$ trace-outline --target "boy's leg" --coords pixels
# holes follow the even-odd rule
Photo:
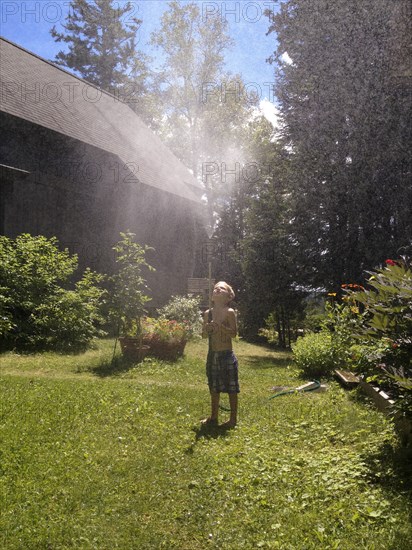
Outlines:
[[[211,390],[210,392],[211,396],[211,419],[217,421],[218,419],[219,410],[220,394]]]
[[[212,425],[217,426],[218,422],[219,403],[220,399],[220,393],[215,392],[211,390],[210,389],[211,401],[211,415],[202,421],[202,424],[207,425]]]
[[[221,425],[223,426],[221,427],[228,428],[233,428],[236,426],[237,422],[238,397],[237,393],[229,393],[229,400],[231,412],[230,416],[230,420]]]
[[[230,421],[229,421],[231,425],[235,426],[237,422],[238,399],[238,394],[236,393],[230,393],[229,396],[229,400],[231,412],[230,417]]]

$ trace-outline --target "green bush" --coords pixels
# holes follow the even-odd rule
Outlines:
[[[141,318],[146,313],[145,304],[151,300],[150,293],[145,276],[147,272],[156,270],[146,260],[146,253],[154,249],[146,245],[142,245],[136,242],[136,234],[129,231],[119,233],[121,238],[112,249],[116,252],[117,271],[109,279],[113,286],[110,293],[109,308],[109,318],[117,325],[119,333],[124,336],[141,336]]]
[[[363,307],[364,311],[361,321],[354,334],[362,348],[354,363],[358,371],[366,375],[369,380],[374,380],[392,390],[392,394],[398,398],[397,405],[406,414],[412,417],[412,262],[409,258],[403,257],[396,261],[386,260],[386,266],[369,273],[368,288],[361,292],[349,292],[350,300],[355,301]]]
[[[266,339],[269,344],[274,345],[279,343],[279,334],[277,328],[276,314],[273,311],[265,320],[265,327],[259,329],[258,334]]]
[[[77,268],[77,256],[71,256],[67,250],[59,251],[57,239],[22,234],[14,240],[0,235],[0,344],[2,349],[52,349],[62,351],[79,351],[87,348],[94,336],[101,334],[97,327],[102,320],[99,313],[99,308],[104,292],[98,285],[104,277],[88,269],[74,286],[70,284],[70,279]]]
[[[202,319],[200,311],[200,307],[201,297],[193,296],[173,296],[168,303],[157,311],[160,317],[170,320],[174,320],[185,325],[187,328],[187,336],[190,340],[200,336],[202,328]]]
[[[294,360],[302,375],[307,378],[319,378],[329,376],[336,367],[336,358],[332,343],[332,338],[330,334],[324,330],[318,333],[309,333],[292,344],[292,348]]]

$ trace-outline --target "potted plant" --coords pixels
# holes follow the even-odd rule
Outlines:
[[[188,339],[188,326],[181,322],[164,318],[144,318],[142,322],[143,343],[148,345],[150,348],[149,354],[160,359],[169,360],[173,361],[183,355],[184,349]]]
[[[115,274],[110,278],[113,285],[113,291],[110,310],[111,318],[116,322],[122,352],[125,357],[136,362],[140,362],[148,352],[148,347],[143,342],[142,325],[141,321],[145,311],[145,304],[152,299],[147,293],[149,290],[146,284],[146,280],[143,275],[144,270],[154,271],[153,267],[147,263],[145,256],[147,251],[154,249],[146,245],[143,246],[135,242],[135,234],[128,231],[120,234],[121,238],[113,248],[116,253],[116,263],[118,268]]]

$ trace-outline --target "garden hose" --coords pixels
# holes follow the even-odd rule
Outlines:
[[[298,388],[293,389],[289,390],[284,390],[275,394],[274,395],[269,397],[269,399],[273,399],[273,398],[289,394],[291,394],[299,392],[306,392],[313,391],[319,389],[321,385],[319,381],[315,380],[311,382],[315,385],[310,387],[300,389]]]
[[[305,388],[301,388],[303,389],[296,388],[288,390],[284,390],[275,394],[275,395],[269,397],[269,400],[274,398],[277,397],[290,394],[301,392],[307,392],[316,390],[320,388],[321,384],[319,381],[315,380],[314,379],[311,383],[315,385]],[[219,405],[219,409],[223,411],[230,412],[230,408],[226,407],[222,405]]]

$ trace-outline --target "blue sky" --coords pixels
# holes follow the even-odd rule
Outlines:
[[[270,20],[262,14],[265,8],[279,9],[280,0],[238,1],[203,1],[197,1],[203,18],[222,16],[228,21],[230,34],[236,43],[226,59],[226,67],[230,72],[242,74],[245,82],[253,89],[259,91],[262,99],[272,100],[268,84],[274,81],[273,68],[265,61],[276,47],[274,35],[266,36]],[[49,32],[54,23],[59,30],[60,23],[64,21],[69,9],[69,0],[1,0],[1,35],[46,59],[52,59],[62,46],[54,41]],[[147,43],[153,30],[159,27],[160,16],[167,7],[167,0],[131,0],[135,16],[143,20],[139,33],[139,48],[149,54],[153,52]],[[121,6],[125,0],[117,0]]]
[[[227,21],[229,33],[235,44],[226,56],[226,70],[243,76],[247,91],[257,93],[260,98],[260,108],[265,117],[277,128],[278,122],[278,113],[273,95],[274,69],[266,60],[276,48],[276,40],[273,34],[266,36],[270,21],[264,14],[265,8],[278,12],[282,0],[230,1],[215,1],[197,0],[203,19],[210,17],[223,17]],[[56,43],[49,33],[54,24],[58,30],[62,30],[61,25],[65,20],[69,10],[70,0],[0,0],[0,34],[10,40],[46,59],[53,60],[58,51],[66,46],[61,43]],[[137,17],[143,21],[138,35],[138,48],[154,57],[156,53],[148,43],[152,32],[159,28],[161,15],[167,7],[168,0],[130,0],[133,10],[127,17]],[[115,0],[115,4],[122,6],[126,0]],[[187,0],[181,0],[182,5]]]

